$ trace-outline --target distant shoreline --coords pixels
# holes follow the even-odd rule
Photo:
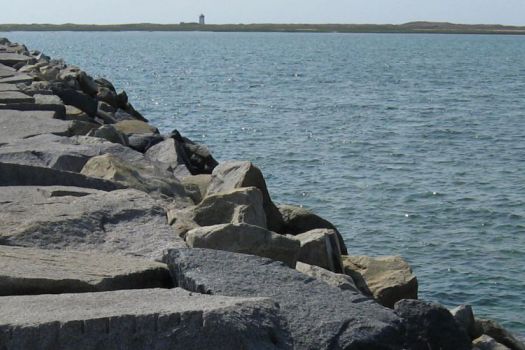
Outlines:
[[[257,24],[217,24],[200,25],[196,23],[164,24],[156,24],[148,23],[101,25],[79,24],[0,24],[0,32],[27,31],[106,31],[110,32],[127,31],[198,31],[221,32],[281,32],[314,33],[387,33],[442,34],[493,34],[516,35],[525,35],[525,26],[487,25],[472,25],[435,22],[412,22],[398,25],[384,24]]]

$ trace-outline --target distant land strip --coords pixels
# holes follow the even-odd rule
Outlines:
[[[441,22],[412,22],[398,25],[386,24],[259,24],[211,24],[201,25],[197,23],[163,24],[142,23],[132,24],[121,24],[103,25],[81,24],[0,24],[0,32],[21,31],[199,31],[222,32],[303,32],[329,33],[333,32],[342,33],[424,33],[447,34],[508,34],[521,35],[525,34],[525,26],[487,25],[472,25]]]

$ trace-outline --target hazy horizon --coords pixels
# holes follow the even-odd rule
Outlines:
[[[196,22],[201,13],[206,14],[206,22],[210,24],[292,23],[303,24],[399,24],[416,21],[445,22],[468,24],[495,24],[525,26],[525,0],[502,0],[498,2],[490,0],[431,0],[424,2],[412,0],[334,0],[328,5],[322,0],[311,0],[307,2],[296,0],[253,0],[249,3],[239,0],[220,1],[208,0],[179,1],[167,0],[151,0],[145,3],[130,3],[124,0],[93,0],[89,1],[71,0],[65,5],[62,0],[49,0],[45,2],[33,0],[25,0],[23,10],[17,6],[4,4],[0,13],[0,23],[11,23],[28,24],[35,23],[58,24],[70,23],[81,24],[110,24],[143,23],[175,24],[182,22]],[[68,6],[67,11],[63,11],[64,6]]]

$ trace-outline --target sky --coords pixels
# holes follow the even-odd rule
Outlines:
[[[442,21],[471,24],[496,24],[525,25],[525,0],[45,0],[0,0],[0,23],[68,23],[91,24],[150,23],[173,23],[197,21],[201,13],[206,15],[206,22],[211,24],[260,23],[351,23],[398,24],[414,21]]]

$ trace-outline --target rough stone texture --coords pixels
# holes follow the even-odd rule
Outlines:
[[[125,146],[128,144],[128,140],[125,134],[119,133],[113,125],[104,125],[96,129],[91,131],[87,136],[91,136],[104,139],[108,141],[113,143],[117,143]]]
[[[316,229],[320,229],[322,228],[335,230],[338,236],[340,249],[342,254],[348,255],[347,248],[341,235],[334,225],[333,225],[328,221],[315,214],[306,208],[290,205],[278,205],[278,208],[282,216],[284,224],[283,225],[283,233],[295,235]]]
[[[373,257],[363,256],[342,256],[344,269],[344,273],[351,276],[356,281],[356,285],[366,294],[371,293],[378,302],[383,305],[392,308],[396,302],[402,299],[417,299],[418,287],[417,279],[407,262],[402,258],[398,256]]]
[[[283,331],[278,307],[271,300],[259,298],[234,298],[193,294],[180,289],[145,289],[94,293],[0,297],[0,343],[3,349],[67,350],[90,349],[118,350],[125,349],[150,349],[154,350],[175,349],[193,350],[212,349],[293,349],[289,334]]]
[[[182,157],[177,154],[177,149],[174,138],[169,138],[149,148],[145,154],[146,158],[152,161],[158,162],[164,165],[164,168],[172,172],[175,176],[179,178],[191,175],[190,171],[187,168]]]
[[[441,350],[471,350],[471,339],[465,331],[455,320],[448,310],[440,305],[417,300],[401,300],[395,304],[395,313],[399,316],[404,319],[406,341],[405,345],[407,349],[416,350],[438,349]]]
[[[0,91],[20,91],[16,86],[16,84],[13,84],[3,83],[1,84],[0,85]],[[2,77],[2,68],[0,65],[0,77]]]
[[[237,189],[227,193],[220,193],[215,195],[211,195],[202,200],[198,205],[182,210],[168,211],[168,222],[172,224],[179,218],[183,218],[194,222],[200,226],[210,226],[220,224],[226,224],[230,223],[237,224],[243,223],[266,228],[266,219],[262,202],[262,196],[259,190],[254,187]]]
[[[7,163],[0,162],[0,186],[53,186],[57,185],[66,186],[72,186],[86,188],[92,188],[106,191],[110,191],[123,188],[123,186],[112,182],[96,178],[92,178],[79,174],[71,172],[57,170],[48,168],[24,165]]]
[[[477,334],[476,330],[475,319],[473,311],[471,305],[461,305],[449,311],[454,317],[457,323],[460,324],[469,335],[471,339],[477,338],[482,334]]]
[[[525,344],[519,340],[513,335],[496,322],[492,320],[480,319],[476,319],[476,329],[482,334],[488,335],[497,341],[497,342],[506,346],[512,350],[525,350]]]
[[[32,58],[28,56],[15,53],[7,52],[0,52],[0,63],[4,65],[10,66],[14,66],[16,64],[21,62],[24,63],[30,60]]]
[[[52,134],[65,136],[69,136],[73,135],[72,129],[74,124],[70,121],[66,121],[54,119],[55,112],[49,111],[29,111],[7,110],[0,110],[0,139],[2,143],[11,142],[14,140],[21,139],[43,134]]]
[[[109,154],[103,155],[91,158],[83,167],[81,173],[87,176],[110,180],[128,187],[134,188],[149,193],[157,193],[168,196],[177,198],[179,202],[184,201],[189,205],[194,204],[185,192],[184,187],[175,178],[166,176],[156,176],[153,170],[145,168],[139,163],[131,163]]]
[[[256,226],[244,224],[223,224],[196,228],[189,231],[186,236],[186,241],[189,247],[214,249],[247,254],[255,255],[286,263],[289,267],[295,267],[299,250],[299,244],[297,241]]]
[[[250,162],[240,161],[228,161],[220,164],[213,170],[212,177],[207,194],[209,195],[224,192],[232,191],[233,189],[245,187],[256,187],[261,191],[263,198],[263,204],[266,215],[267,226],[272,231],[282,233],[283,222],[281,214],[271,200],[264,178],[260,170]]]
[[[86,136],[79,136],[70,138],[47,134],[20,140],[16,140],[7,145],[0,147],[0,161],[12,163],[45,167],[67,171],[80,172],[86,163],[90,158],[104,154],[111,154],[131,162],[137,162],[144,161],[143,155],[126,147],[98,138]]]
[[[0,244],[53,249],[72,249],[84,251],[93,251],[123,255],[134,255],[159,260],[166,249],[186,246],[182,239],[176,236],[169,225],[167,225],[165,212],[158,202],[145,193],[132,189],[118,190],[111,192],[100,191],[83,196],[62,196],[50,197],[46,194],[47,188],[26,186],[24,187],[2,187],[0,193]],[[63,191],[82,191],[79,189],[62,188]]]
[[[158,133],[158,129],[152,126],[145,122],[137,120],[124,120],[115,124],[116,129],[123,133],[128,135],[135,134],[143,134]]]
[[[482,335],[482,336],[478,338],[473,341],[474,350],[510,350],[509,348],[497,342],[492,338],[486,335]]]
[[[167,288],[173,286],[167,267],[163,264],[143,259],[103,254],[91,252],[87,253],[75,251],[51,250],[6,246],[0,246],[0,296],[13,295],[74,293],[117,290],[122,289]]]
[[[0,83],[7,83],[11,84],[24,83],[29,83],[33,81],[33,77],[26,74],[20,74],[16,74],[8,77],[0,78]]]
[[[207,249],[183,249],[170,251],[166,258],[169,267],[179,286],[196,292],[220,295],[252,297],[269,297],[280,305],[281,313],[287,321],[289,329],[294,339],[294,349],[315,350],[329,349],[364,350],[374,350],[401,349],[402,339],[402,326],[400,320],[392,311],[377,304],[372,300],[350,291],[342,291],[292,269],[281,263],[254,256]]]
[[[340,249],[338,243],[337,235],[334,230],[326,229],[316,229],[298,235],[293,238],[297,239],[301,245],[298,261],[312,265],[318,266],[330,271],[338,273],[344,272],[343,271]]]
[[[35,101],[32,97],[17,91],[4,91],[0,92],[0,103],[31,103]]]
[[[129,147],[144,154],[151,147],[155,145],[164,140],[164,136],[157,134],[132,134],[128,136],[128,143]]]
[[[207,174],[201,174],[199,175],[191,175],[182,177],[181,182],[186,189],[187,193],[191,193],[193,199],[195,203],[200,203],[205,196],[211,179],[211,175]]]
[[[360,290],[356,287],[355,283],[351,277],[343,274],[338,274],[317,266],[315,266],[300,262],[297,262],[296,266],[296,270],[311,277],[322,281],[334,287],[336,287],[342,290],[348,290],[356,292]]]

